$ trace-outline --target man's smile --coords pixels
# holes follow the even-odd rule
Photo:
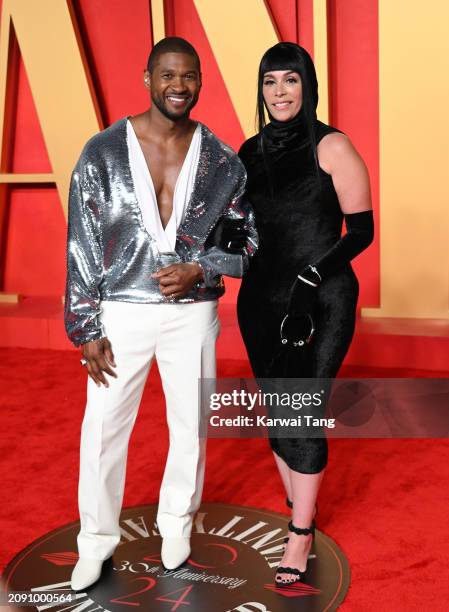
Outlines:
[[[172,95],[167,95],[166,98],[172,105],[176,107],[180,107],[184,106],[191,100],[191,96],[181,95],[176,95],[170,94]]]

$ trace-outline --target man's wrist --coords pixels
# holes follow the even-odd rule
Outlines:
[[[106,337],[104,330],[99,330],[99,331],[95,333],[94,337],[87,337],[80,339],[78,343],[75,345],[77,348],[81,348],[89,344],[97,343],[105,339]]]
[[[186,262],[191,265],[195,266],[197,273],[196,282],[202,282],[204,279],[204,271],[201,265],[196,261],[192,261],[190,262]]]

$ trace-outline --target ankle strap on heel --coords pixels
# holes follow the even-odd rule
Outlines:
[[[293,525],[292,521],[291,520],[288,524],[288,531],[293,532],[298,535],[308,535],[310,534],[314,535],[315,529],[315,521],[313,521],[311,526],[308,528],[299,528]]]

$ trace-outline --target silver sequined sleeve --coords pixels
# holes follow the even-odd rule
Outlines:
[[[64,317],[66,330],[69,338],[76,346],[105,336],[99,317],[100,311],[100,296],[99,287],[102,280],[103,272],[99,207],[89,186],[86,167],[79,161],[72,174],[69,197],[67,252],[67,270]]]
[[[245,218],[245,228],[247,232],[247,242],[244,250],[242,254],[230,253],[224,251],[215,246],[206,250],[197,260],[203,270],[204,276],[204,284],[207,288],[216,286],[218,280],[221,275],[225,275],[238,278],[242,278],[249,266],[249,258],[256,252],[258,245],[258,237],[255,225],[254,213],[250,204],[244,195],[246,180],[246,172],[243,167],[238,167],[239,175],[238,185],[234,195],[224,211],[222,217],[234,219]],[[236,158],[235,162],[239,163],[241,161]]]

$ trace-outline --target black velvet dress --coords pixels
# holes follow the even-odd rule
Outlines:
[[[316,166],[312,147],[303,121],[299,115],[290,129],[282,130],[279,139],[274,124],[266,126],[266,141],[269,160],[268,171],[256,136],[246,141],[238,152],[248,172],[247,190],[246,194],[254,210],[259,239],[259,249],[251,261],[249,270],[243,279],[238,298],[238,316],[240,328],[255,378],[270,377],[269,365],[278,346],[280,324],[286,312],[290,290],[298,273],[309,264],[313,264],[341,238],[343,216],[331,176]],[[353,338],[358,292],[358,281],[349,263],[322,281],[317,290],[317,303],[314,315],[316,333],[307,353],[306,363],[299,364],[295,376],[299,378],[311,377],[332,378],[336,376]],[[324,436],[311,438],[270,438],[271,447],[293,470],[303,473],[318,473],[327,465],[327,440]],[[324,136],[337,130],[316,120],[315,134],[317,145]]]

